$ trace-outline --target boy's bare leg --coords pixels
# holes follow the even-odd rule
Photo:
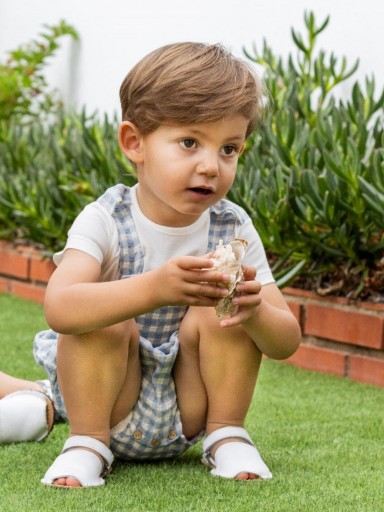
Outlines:
[[[63,396],[70,425],[70,434],[91,436],[109,446],[110,442],[110,429],[127,416],[136,402],[139,394],[141,382],[141,373],[138,344],[139,336],[135,321],[131,320],[96,332],[76,336],[70,335],[60,336],[58,346],[57,363],[59,387]],[[70,477],[55,480],[56,485],[77,486],[81,485],[74,479]]]
[[[240,326],[226,329],[220,327],[213,308],[190,308],[181,325],[179,334],[180,350],[174,372],[178,400],[184,432],[187,437],[193,437],[204,427],[207,435],[221,427],[230,426],[242,427],[252,399],[262,355],[254,343]],[[254,474],[240,474],[239,479],[255,478]],[[231,441],[226,440],[216,444],[212,451],[213,455],[220,445]]]

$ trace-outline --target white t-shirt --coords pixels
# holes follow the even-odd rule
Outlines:
[[[201,256],[205,254],[207,249],[210,218],[210,213],[207,209],[193,224],[183,227],[169,227],[156,224],[147,218],[142,212],[138,203],[136,194],[137,184],[131,190],[131,210],[144,256],[144,272],[154,269],[174,257],[190,255],[195,256]],[[53,258],[56,265],[60,264],[65,251],[70,248],[85,252],[97,259],[101,266],[101,272],[100,281],[111,281],[119,278],[119,246],[118,231],[114,220],[108,211],[98,202],[93,202],[84,208],[82,212],[78,215],[68,233],[67,243],[62,251],[55,254]],[[235,234],[236,238],[247,240],[249,245],[243,263],[246,265],[255,267],[257,271],[257,280],[264,285],[275,281],[269,267],[261,240],[250,219],[240,226]]]

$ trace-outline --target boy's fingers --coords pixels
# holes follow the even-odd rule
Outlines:
[[[221,298],[226,297],[229,293],[226,287],[213,286],[207,283],[197,283],[192,285],[191,284],[188,294],[192,296],[201,297],[211,298],[217,300]]]
[[[260,292],[262,287],[260,283],[256,281],[245,281],[237,284],[236,289],[238,293],[257,294],[261,293]]]
[[[256,275],[256,270],[254,267],[250,267],[245,265],[242,265],[242,268],[245,282],[246,281],[250,281],[255,279]]]
[[[220,326],[223,327],[232,327],[238,325],[239,325],[243,322],[249,319],[251,315],[249,309],[245,310],[240,310],[234,315],[230,317],[225,318],[220,322]]]
[[[210,258],[204,257],[199,257],[188,256],[180,258],[179,258],[177,262],[180,268],[184,270],[202,269],[206,269],[212,267],[213,263]]]
[[[233,299],[233,303],[244,307],[255,307],[259,306],[262,300],[260,296],[256,294],[257,295],[243,295],[236,297]]]
[[[196,283],[206,282],[213,283],[225,283],[229,281],[229,276],[226,275],[220,272],[215,271],[205,270],[200,271],[196,269],[191,276],[191,280]]]

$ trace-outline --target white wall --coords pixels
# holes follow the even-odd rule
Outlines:
[[[251,48],[254,42],[260,47],[264,37],[276,53],[285,56],[293,47],[289,27],[304,30],[303,16],[304,10],[314,10],[318,22],[331,14],[331,23],[320,39],[320,46],[329,52],[334,51],[337,56],[346,56],[351,66],[356,58],[360,59],[359,71],[340,93],[345,93],[349,90],[351,82],[357,78],[362,82],[366,75],[375,75],[378,91],[384,87],[384,4],[382,0],[171,0],[0,0],[0,60],[4,59],[6,52],[36,37],[44,23],[54,24],[63,18],[80,32],[81,42],[75,43],[63,40],[62,47],[47,69],[47,75],[52,85],[59,88],[66,103],[79,108],[85,104],[88,110],[111,113],[119,110],[118,91],[121,81],[134,63],[154,48],[172,42],[187,40],[210,42],[221,42],[239,56],[243,56],[242,47]]]

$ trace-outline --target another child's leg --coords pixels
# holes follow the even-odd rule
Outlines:
[[[0,371],[0,399],[4,398],[5,396],[17,391],[26,390],[30,390],[41,391],[43,390],[42,386],[35,381],[24,380],[24,379],[14,377],[10,375]]]
[[[14,377],[0,371],[0,443],[41,440],[50,432],[53,426],[54,418],[54,410],[52,402],[45,393],[44,387],[37,382]]]
[[[190,308],[181,325],[179,334],[180,351],[175,368],[175,381],[182,422],[187,437],[197,434],[198,430],[205,427],[207,435],[223,427],[242,427],[252,399],[262,355],[254,343],[241,327],[226,329],[220,327],[213,308]],[[215,444],[211,451],[213,457],[220,446],[234,440],[232,436]],[[236,475],[241,479],[252,479],[258,475],[245,473]]]
[[[66,335],[59,338],[57,358],[57,369],[59,385],[64,401],[70,426],[70,436],[85,436],[95,439],[108,446],[110,442],[110,428],[115,425],[127,416],[136,402],[139,394],[141,382],[141,374],[138,343],[139,337],[138,330],[135,322],[131,320],[96,332],[80,335]],[[54,485],[79,486],[79,482],[75,478],[63,477],[52,480]]]

